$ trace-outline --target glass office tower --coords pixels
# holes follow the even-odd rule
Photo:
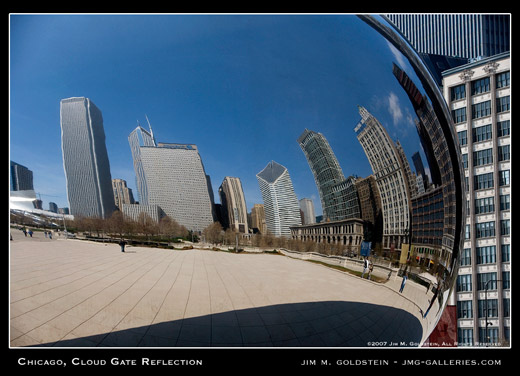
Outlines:
[[[96,217],[106,218],[110,217],[115,208],[108,155],[105,143],[105,137],[102,114],[90,99],[83,97],[75,97],[61,100],[60,107],[60,115],[63,161],[66,179],[68,200],[71,214],[75,216]]]
[[[138,125],[135,130],[131,132],[128,138],[131,150],[136,178],[136,182],[138,194],[138,202],[143,205],[148,205],[148,191],[146,183],[145,174],[142,164],[141,157],[140,147],[147,146],[155,147],[156,145],[151,129],[150,128],[150,133],[139,125]]]

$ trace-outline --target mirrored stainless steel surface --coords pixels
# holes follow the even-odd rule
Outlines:
[[[322,245],[339,246],[347,260],[342,262],[345,267],[359,270],[367,281],[360,294],[386,289],[387,299],[406,300],[412,304],[404,305],[409,322],[402,325],[371,327],[372,340],[390,346],[397,343],[422,345],[435,327],[446,305],[455,282],[464,214],[462,174],[458,145],[449,113],[439,90],[419,56],[383,16],[361,16],[357,19],[346,17],[345,22],[353,25],[362,20],[367,27],[356,25],[357,35],[343,37],[366,41],[362,46],[347,52],[351,58],[341,62],[350,73],[349,84],[353,94],[345,105],[357,110],[357,119],[344,119],[340,133],[317,124],[306,126],[298,141],[313,174],[320,196],[324,219],[322,223],[292,227],[293,238]],[[335,146],[344,139],[349,151],[333,149],[327,139],[333,136]],[[372,304],[383,305],[389,302],[375,293]],[[363,172],[360,156],[370,165],[370,173]],[[421,327],[420,333],[406,330],[415,324]],[[386,322],[382,311],[380,322]],[[353,138],[359,145],[352,145]]]

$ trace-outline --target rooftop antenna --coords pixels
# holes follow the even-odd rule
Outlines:
[[[152,128],[148,118],[146,114],[145,115],[146,119],[150,130],[150,132],[154,145],[156,145],[156,142],[154,137]]]

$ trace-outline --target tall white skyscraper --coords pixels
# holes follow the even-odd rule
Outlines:
[[[280,236],[291,237],[290,226],[301,225],[299,205],[288,170],[283,166],[272,160],[263,170],[256,175],[260,188],[264,203],[265,216],[267,228],[270,233],[276,236]]]
[[[101,111],[94,104],[90,99],[83,97],[74,97],[61,100],[60,107],[60,117],[63,159],[66,180],[68,200],[71,214],[75,216],[97,217],[106,218],[110,217],[115,208],[108,155],[105,143],[105,136]]]

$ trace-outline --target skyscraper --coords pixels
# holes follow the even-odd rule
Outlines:
[[[314,204],[312,200],[308,198],[303,198],[299,200],[299,202],[300,208],[303,213],[303,219],[302,224],[311,224],[316,223],[316,218]]]
[[[235,177],[225,177],[219,189],[219,193],[224,217],[223,219],[227,225],[227,227],[234,231],[244,233],[248,233],[247,212],[247,207],[240,179]]]
[[[490,56],[510,50],[510,15],[503,14],[391,14],[387,16],[404,35],[416,49],[420,53],[461,57],[472,59]]]
[[[119,210],[123,211],[122,210],[124,204],[134,204],[134,199],[133,194],[131,189],[127,187],[127,182],[122,179],[113,179],[112,182],[115,203]]]
[[[165,214],[190,230],[197,231],[202,231],[215,220],[211,186],[196,145],[188,144],[158,143],[157,146],[141,146],[139,152],[141,162],[148,194],[148,205],[157,205],[163,210]]]
[[[34,189],[33,184],[33,172],[26,167],[10,160],[10,172],[11,170],[10,189],[12,191],[17,191],[32,190]]]
[[[83,97],[75,97],[61,100],[60,107],[60,115],[63,161],[66,180],[68,200],[71,214],[75,216],[99,217],[104,218],[110,217],[115,208],[108,155],[105,143],[105,137],[102,114],[90,99]]]
[[[264,203],[265,216],[267,228],[270,233],[276,236],[280,236],[291,237],[290,226],[301,225],[301,220],[298,200],[296,196],[290,176],[287,169],[275,161],[270,161],[263,170],[256,175],[260,188]]]
[[[155,147],[156,143],[150,126],[150,132],[147,131],[139,125],[138,125],[136,129],[130,133],[128,138],[131,150],[136,178],[136,182],[138,193],[138,200],[140,204],[148,205],[148,189],[147,189],[145,176],[141,160],[140,147],[147,146]]]
[[[359,112],[362,118],[354,130],[371,166],[382,201],[383,217],[383,247],[390,250],[393,246],[397,249],[401,248],[401,243],[405,240],[409,230],[410,222],[410,212],[409,208],[410,202],[408,177],[404,167],[398,150],[395,144],[391,139],[385,129],[374,116],[363,107],[359,106]]]
[[[336,211],[333,191],[333,187],[337,184],[345,180],[343,172],[326,138],[320,133],[305,129],[298,139],[299,144],[307,159],[310,168],[313,174],[320,196],[323,213],[324,218],[328,218],[332,220],[341,219],[336,217]]]
[[[465,236],[460,258],[455,296],[457,313],[458,346],[507,346],[510,339],[511,317],[511,175],[511,122],[510,101],[511,91],[510,76],[511,62],[509,53],[504,53],[443,72],[443,93],[452,115],[455,130],[458,135],[466,186],[466,213]]]

